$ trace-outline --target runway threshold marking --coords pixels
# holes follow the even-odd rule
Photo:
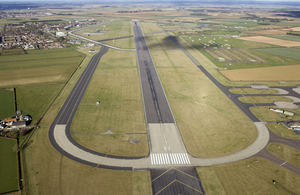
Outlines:
[[[178,164],[176,165],[183,164],[190,164],[190,161],[188,156],[187,153],[152,153],[154,154],[150,154],[151,164],[154,165],[165,165]]]

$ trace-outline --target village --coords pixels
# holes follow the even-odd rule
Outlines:
[[[63,42],[67,35],[67,31],[73,28],[79,28],[85,26],[94,25],[98,23],[98,21],[93,19],[77,19],[79,20],[61,21],[37,21],[35,20],[22,23],[18,23],[6,24],[0,32],[0,48],[6,49],[17,48],[22,48],[23,50],[42,49],[46,49],[63,48],[64,44]],[[81,44],[81,41],[73,40],[69,42],[72,44]]]

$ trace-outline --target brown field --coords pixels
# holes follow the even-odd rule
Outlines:
[[[269,67],[255,68],[248,69],[230,70],[220,70],[219,72],[224,76],[231,81],[296,81],[300,80],[300,65],[288,65],[284,66]]]
[[[274,38],[267,37],[263,36],[252,36],[250,37],[241,37],[237,39],[239,39],[249,41],[259,42],[264,43],[276,45],[288,47],[293,47],[300,46],[300,42],[294,41],[285,40]]]
[[[287,31],[283,30],[260,30],[258,31],[249,31],[245,33],[248,34],[254,34],[269,35],[286,35]]]

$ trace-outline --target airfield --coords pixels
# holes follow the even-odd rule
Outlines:
[[[29,139],[25,138],[22,152],[24,187],[25,194],[80,194],[84,193],[95,194],[236,194],[244,192],[248,194],[281,194],[297,192],[299,188],[300,172],[298,155],[300,149],[299,134],[287,129],[283,124],[290,121],[299,121],[300,90],[297,69],[300,59],[292,53],[297,53],[299,41],[297,37],[285,42],[283,38],[274,43],[281,36],[285,26],[273,33],[273,38],[266,39],[259,37],[230,37],[243,32],[227,30],[219,25],[210,24],[220,35],[212,31],[197,34],[193,23],[188,23],[142,17],[138,15],[137,19],[125,14],[127,19],[113,18],[96,25],[69,31],[67,36],[95,44],[96,54],[89,52],[90,48],[74,47],[77,51],[87,56],[79,66],[73,65],[76,69],[68,79],[72,69],[60,73],[62,77],[50,78],[42,84],[48,97],[51,92],[65,84],[44,114],[40,124]],[[291,119],[271,111],[269,107],[276,107],[296,113]],[[38,77],[34,80],[27,79],[25,84],[16,78],[13,85],[29,85],[27,88],[38,88]],[[81,59],[80,55],[67,51],[69,58],[74,58],[72,63]],[[53,87],[46,92],[47,82]],[[103,34],[95,33],[103,28]],[[279,185],[273,185],[274,179]],[[108,9],[107,13],[115,13]],[[224,58],[224,62],[218,58]],[[36,114],[36,118],[42,114]]]

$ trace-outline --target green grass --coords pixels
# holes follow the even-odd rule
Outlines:
[[[15,114],[14,92],[9,90],[0,90],[0,120],[9,117],[13,116]]]
[[[225,38],[225,37],[221,39],[217,37],[215,40],[210,36],[186,36],[182,38],[185,40],[202,53],[215,64],[219,67],[229,69],[250,68],[272,66],[281,65],[300,64],[299,57],[289,58],[290,56],[280,55],[276,54],[280,52],[274,53],[267,53],[263,51],[272,51],[278,49],[284,51],[285,48],[271,48],[275,46],[273,46],[268,44],[252,42],[250,41],[245,41],[237,39],[229,38]],[[223,49],[226,48],[225,44],[231,45],[229,47],[235,48],[242,49],[251,54],[262,60],[262,63],[249,62],[245,57],[250,55],[245,54],[241,56],[239,55],[242,59],[233,61],[220,62],[212,57],[209,53],[204,50],[204,44],[209,44],[209,41],[213,41],[221,46],[224,45]],[[236,55],[231,48],[228,52]],[[298,52],[297,49],[290,55],[294,55]],[[210,44],[209,48],[217,47],[211,44]],[[267,49],[254,49],[257,48],[265,48],[268,47],[271,47]],[[249,58],[256,60],[255,58],[251,57]],[[296,48],[286,48],[289,49],[294,49]],[[225,53],[222,50],[221,53]]]
[[[45,112],[52,101],[59,92],[63,86],[63,84],[58,84],[56,85],[52,85],[38,86],[30,87],[18,88],[16,89],[17,105],[18,110],[21,110],[24,115],[28,114],[32,117],[32,121],[34,122],[43,116],[44,112]]]
[[[278,36],[274,35],[268,35],[268,37],[271,37],[281,39],[293,41],[300,41],[300,36],[285,35],[276,35]]]
[[[25,175],[24,177],[27,184],[23,190],[28,194],[106,194],[110,195],[117,194],[152,194],[150,176],[150,171],[120,171],[97,168],[85,165],[72,160],[64,156],[54,149],[49,140],[47,127],[43,127],[38,129],[32,137],[30,146],[24,149]],[[42,126],[50,126],[74,86],[91,58],[92,54],[88,53],[87,57],[82,64],[82,68],[77,71],[68,83],[54,103],[48,111],[40,124]],[[77,178],[84,178],[84,180]],[[92,90],[95,92],[98,90]]]
[[[85,56],[85,55],[71,48],[62,48],[64,49],[42,50],[36,50],[28,51],[28,54],[24,55],[18,55],[4,56],[0,58],[0,69],[2,69],[0,72],[0,87],[9,87],[24,86],[41,84],[50,83],[63,83],[67,81],[72,73],[76,70],[77,66],[81,63]]]
[[[289,129],[282,124],[280,122],[279,124],[275,123],[268,123],[266,124],[269,130],[270,130],[277,135],[281,137],[292,139],[295,139],[300,140],[300,135],[295,133],[292,129]]]
[[[228,155],[239,151],[245,148],[255,140],[257,135],[257,130],[253,124],[242,111],[238,109],[224,93],[217,88],[192,62],[181,50],[168,50],[166,51],[151,51],[152,56],[172,110],[186,147],[189,153],[198,157],[215,157]],[[219,124],[222,124],[221,128]]]
[[[248,103],[273,103],[275,101],[281,101],[292,102],[292,100],[288,98],[279,96],[266,96],[262,97],[256,96],[258,97],[252,96],[248,96],[250,97],[239,97],[239,99],[241,102]]]
[[[1,53],[1,57],[11,55],[21,55],[26,53],[22,50],[24,49],[18,48],[14,49],[2,49]]]
[[[141,95],[137,65],[135,52],[128,52],[113,50],[109,50],[101,59],[99,64],[93,76],[72,123],[71,128],[71,133],[105,133],[109,127],[113,133],[146,133],[146,129],[144,117],[143,104]],[[147,140],[147,134],[124,134],[107,135],[97,134],[91,135],[73,134],[74,139],[83,146],[87,147],[99,152],[125,156],[144,156],[148,154],[149,150],[147,141],[140,142],[137,144],[131,144],[129,141],[132,137],[140,140]],[[95,104],[98,100],[102,103],[96,107]]]
[[[284,57],[293,59],[300,60],[300,57],[299,52],[300,54],[300,49],[294,48],[268,48],[266,49],[256,49],[256,51],[257,51],[270,54]]]
[[[228,90],[232,93],[239,94],[261,94],[259,93],[266,94],[274,94],[278,93],[277,91],[272,89],[262,90],[250,88],[236,88]]]
[[[284,160],[298,167],[300,167],[300,150],[298,150],[296,149],[283,144],[277,143],[272,143],[268,145],[267,149],[274,154]]]
[[[288,194],[287,192],[272,183],[273,180],[295,193],[300,192],[300,186],[298,185],[300,181],[300,176],[282,167],[264,159],[256,158],[251,158],[246,160],[245,160],[227,164],[213,166],[211,167],[201,167],[197,168],[200,178],[203,183],[206,194],[259,194],[257,195],[272,194],[277,195]],[[254,161],[258,160],[258,162]]]
[[[17,147],[17,141],[15,140],[10,139],[0,138],[0,149],[1,147],[0,154],[1,158],[0,163],[0,180],[1,178],[0,193],[4,193],[18,190],[18,174],[17,153],[16,151]]]
[[[295,116],[297,115],[292,116],[290,120],[289,118],[288,120],[287,115],[277,113],[270,110],[268,109],[271,107],[265,106],[258,106],[256,107],[250,107],[250,110],[255,116],[264,121],[283,121],[296,120],[300,120],[300,116]],[[289,111],[296,113],[300,115],[300,108],[296,110],[283,109]]]
[[[88,38],[94,40],[98,41],[99,40],[113,38],[128,36],[129,36],[133,35],[132,22],[130,21],[115,20],[115,21],[107,23],[108,24],[103,24],[80,30],[74,32],[74,34],[80,35],[80,36]],[[105,35],[93,35],[87,36],[89,35],[83,35],[83,33],[85,33],[92,32],[100,30],[102,30],[98,33],[105,33]],[[107,26],[108,27],[103,27],[103,26]]]

